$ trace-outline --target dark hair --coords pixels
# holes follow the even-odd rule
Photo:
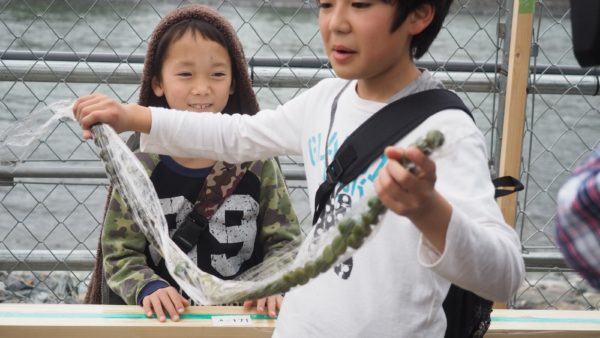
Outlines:
[[[408,15],[423,5],[430,4],[435,11],[434,17],[429,26],[425,28],[422,32],[412,37],[411,44],[411,53],[414,59],[418,59],[424,55],[427,51],[440,30],[453,0],[382,0],[387,3],[395,3],[396,7],[396,15],[392,24],[391,32],[395,32],[406,19]]]
[[[183,37],[184,33],[191,32],[194,37],[198,33],[205,39],[216,42],[226,49],[231,60],[232,74],[233,81],[236,81],[235,77],[238,72],[237,66],[233,59],[232,47],[228,43],[222,32],[213,25],[203,20],[197,19],[185,19],[173,25],[167,29],[158,42],[152,62],[152,68],[157,79],[162,82],[161,76],[162,68],[167,51],[171,44]],[[232,101],[238,101],[229,99],[227,104],[222,113],[228,113],[239,112],[239,107],[233,107]],[[160,102],[158,102],[162,107],[169,108],[165,96],[157,98]],[[236,91],[233,95],[240,94]]]

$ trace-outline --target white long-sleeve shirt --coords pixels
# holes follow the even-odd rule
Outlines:
[[[431,129],[439,129],[445,136],[445,144],[431,155],[436,164],[437,181],[435,187],[452,205],[452,216],[448,227],[444,252],[437,253],[409,219],[389,211],[384,216],[377,231],[351,259],[286,294],[285,301],[277,322],[275,337],[443,337],[446,325],[442,304],[451,282],[493,301],[506,301],[518,288],[524,277],[524,268],[518,236],[506,223],[493,197],[494,189],[488,170],[486,149],[483,136],[468,115],[459,110],[445,110],[432,116],[396,144],[407,147]],[[181,156],[193,156],[235,162],[286,154],[299,154],[303,156],[311,205],[314,205],[314,195],[325,176],[325,151],[330,160],[347,136],[385,103],[364,100],[357,95],[353,81],[339,97],[335,118],[327,141],[332,101],[347,82],[340,79],[327,79],[274,110],[263,110],[254,116],[180,113],[157,108],[152,108],[152,126],[150,134],[142,136],[142,150]],[[382,156],[371,165],[367,171],[336,194],[331,211],[335,216],[342,214],[362,197],[375,195],[373,181],[388,159]],[[392,100],[420,91],[441,86],[425,70],[419,78],[395,95]],[[328,225],[325,216],[312,230],[316,231]]]

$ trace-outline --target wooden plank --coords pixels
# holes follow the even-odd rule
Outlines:
[[[532,36],[533,14],[535,6],[535,0],[514,0],[508,65],[509,65],[507,80],[506,100],[502,135],[499,176],[509,175],[518,178],[520,174],[520,164],[521,160],[526,103],[530,55]],[[514,227],[516,214],[517,194],[513,194],[499,198],[499,204],[506,222]]]
[[[241,337],[256,338],[264,338],[271,337],[276,321],[265,315],[254,312],[244,311],[243,307],[189,307],[178,322],[169,321],[162,323],[154,318],[147,318],[139,306],[60,304],[0,304],[0,336],[7,337],[82,338],[118,338],[141,337],[147,338],[158,337],[200,337],[233,338]]]
[[[189,307],[180,321],[160,323],[155,318],[146,318],[139,306],[100,305],[28,304],[0,304],[0,336],[7,337],[81,338],[118,338],[141,337],[147,338],[160,337],[205,337],[228,338],[246,337],[251,338],[264,338],[271,337],[275,324],[275,320],[255,312],[244,311],[242,307]],[[600,337],[600,311],[522,310],[494,310],[492,314],[492,323],[485,338],[514,337]]]
[[[600,337],[600,312],[596,311],[575,311],[553,310],[494,310],[492,313],[492,321],[488,333],[484,336],[488,338],[513,337],[525,338],[534,337],[554,337],[559,338],[578,337]]]

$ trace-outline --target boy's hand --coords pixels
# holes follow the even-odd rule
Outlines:
[[[271,317],[276,317],[281,307],[283,300],[283,295],[274,295],[266,298],[262,298],[257,300],[248,300],[244,302],[244,309],[250,309],[256,305],[256,310],[259,312],[263,312],[268,309],[268,315]]]
[[[409,218],[427,239],[440,253],[444,252],[446,235],[452,212],[452,207],[446,199],[434,189],[437,177],[435,163],[419,150],[413,147],[409,148],[387,147],[384,153],[390,160],[382,170],[375,182],[375,189],[381,202],[390,210]],[[410,160],[416,166],[411,170],[404,168],[399,161],[403,158]]]
[[[189,306],[189,301],[182,296],[174,287],[170,286],[163,288],[157,290],[153,293],[145,297],[142,302],[143,309],[145,314],[150,317],[155,313],[159,322],[165,322],[166,320],[165,309],[172,321],[179,321],[179,314],[184,312],[185,307]]]
[[[75,103],[73,107],[73,112],[75,117],[79,122],[83,130],[83,139],[92,139],[91,126],[98,123],[105,123],[111,126],[118,133],[129,130],[149,133],[151,117],[149,109],[135,104],[124,105],[107,96],[99,94],[84,96],[80,97]]]
[[[387,147],[384,153],[389,159],[389,161],[380,173],[375,183],[375,188],[381,202],[389,209],[399,214],[410,218],[423,212],[427,212],[427,206],[431,200],[434,194],[434,187],[436,180],[435,163],[419,150],[413,147],[409,148]],[[399,161],[404,158],[410,160],[415,166],[412,172],[402,166]]]

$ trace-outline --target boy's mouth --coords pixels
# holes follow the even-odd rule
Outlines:
[[[339,45],[337,45],[332,48],[334,53],[347,54],[355,53],[356,52],[351,49],[344,47],[346,46]]]
[[[356,52],[350,49],[343,46],[334,46],[332,49],[332,56],[336,61],[341,62],[348,61]]]
[[[189,107],[196,111],[205,111],[212,106],[212,104],[206,103],[200,103],[196,104],[189,104]]]

